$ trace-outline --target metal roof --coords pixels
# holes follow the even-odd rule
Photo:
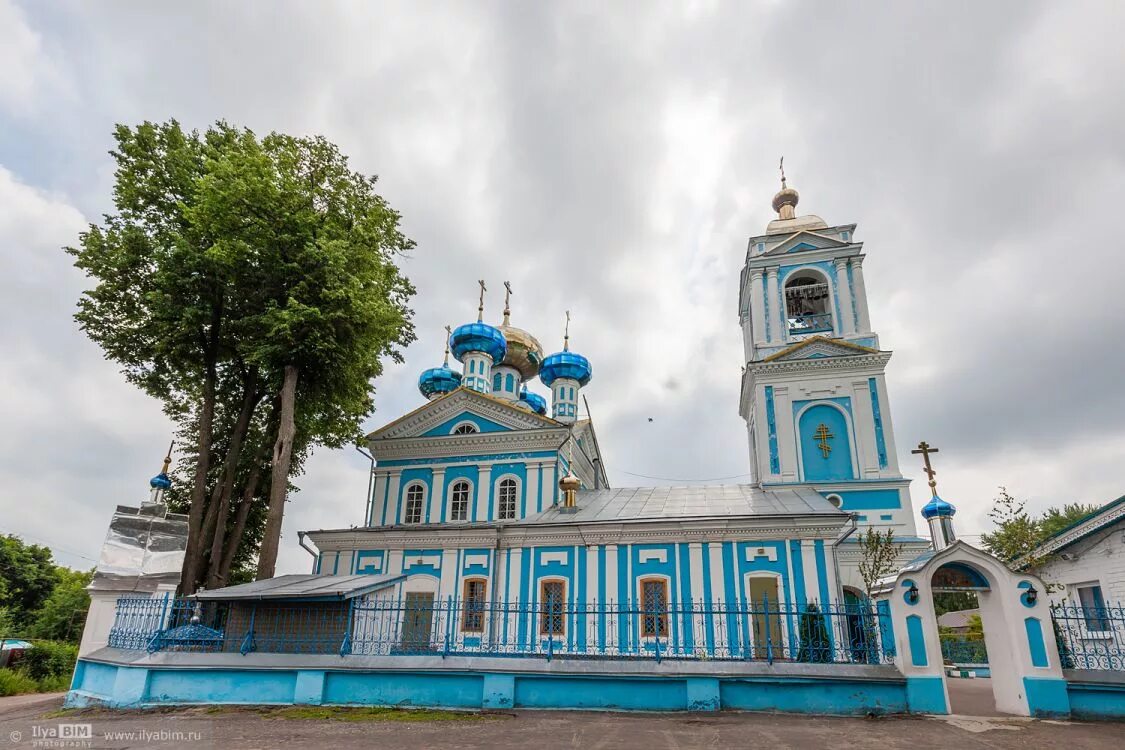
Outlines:
[[[635,487],[577,492],[577,512],[565,512],[554,506],[511,525],[536,524],[540,523],[660,520],[666,519],[747,516],[821,515],[845,518],[846,514],[834,506],[821,494],[807,487],[764,489],[756,485],[711,485],[707,486],[659,487]]]
[[[269,579],[200,592],[191,597],[201,601],[216,600],[226,601],[245,600],[307,600],[311,599],[343,601],[387,587],[407,577],[403,575],[336,575],[290,574]]]

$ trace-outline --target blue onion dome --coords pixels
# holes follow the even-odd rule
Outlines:
[[[418,388],[424,397],[429,398],[434,395],[448,393],[459,387],[463,375],[449,367],[447,363],[439,367],[431,368],[424,371],[418,379]]]
[[[953,505],[945,501],[935,494],[934,494],[930,501],[924,506],[921,512],[922,516],[927,520],[936,517],[951,517],[955,515],[956,509]]]
[[[155,489],[166,490],[170,488],[172,483],[170,479],[166,473],[164,471],[151,478],[149,483],[151,488]]]
[[[587,358],[574,352],[566,350],[553,354],[545,358],[540,369],[540,380],[549,387],[558,379],[567,378],[575,380],[583,387],[589,382],[592,376],[592,366]]]
[[[465,354],[472,352],[481,352],[490,356],[494,363],[498,363],[503,360],[507,352],[507,343],[503,333],[497,327],[479,321],[462,325],[454,329],[449,339],[449,344],[454,355],[460,361]]]
[[[547,404],[546,399],[536,393],[528,391],[526,388],[521,391],[519,400],[521,405],[526,405],[532,411],[540,415],[545,415],[547,410]]]

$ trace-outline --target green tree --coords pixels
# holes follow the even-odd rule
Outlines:
[[[222,583],[253,554],[243,546],[244,535],[261,541],[259,576],[273,575],[285,499],[308,451],[317,445],[340,446],[359,438],[359,423],[373,411],[370,381],[381,373],[381,357],[400,358],[399,349],[414,338],[408,301],[414,290],[395,265],[396,256],[414,246],[398,229],[400,216],[374,190],[375,179],[351,171],[337,148],[322,138],[295,138],[274,133],[263,138],[220,122],[203,133],[185,131],[175,122],[116,128],[114,212],[82,234],[79,247],[67,249],[95,284],[81,298],[76,319],[130,380],[161,401],[178,424],[191,465],[177,473],[171,500],[189,515],[189,537],[180,590]],[[269,497],[261,513],[260,494]]]
[[[1014,497],[1001,486],[989,515],[996,527],[994,531],[982,534],[981,541],[983,548],[1008,564],[1026,558],[1027,567],[1036,567],[1045,562],[1046,557],[1033,555],[1035,549],[1050,537],[1093,512],[1098,510],[1100,506],[1077,503],[1065,504],[1061,508],[1051,507],[1037,519],[1026,511],[1025,502]]]
[[[57,581],[55,566],[49,549],[39,545],[27,544],[14,535],[0,536],[0,608],[6,610],[14,627],[22,632],[30,625],[35,613],[49,597]]]
[[[858,569],[865,586],[866,593],[870,596],[873,588],[877,581],[895,571],[903,550],[903,544],[895,542],[893,528],[880,531],[869,527],[865,533],[859,537],[861,548],[861,558]]]
[[[61,641],[77,642],[80,638],[90,600],[86,588],[92,579],[93,571],[77,571],[62,567],[55,567],[56,583],[52,591],[36,614],[30,628],[30,633],[33,637]]]

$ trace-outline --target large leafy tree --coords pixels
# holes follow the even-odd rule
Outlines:
[[[1073,523],[1098,510],[1100,506],[1077,503],[1066,504],[1059,508],[1053,507],[1037,518],[1027,512],[1025,502],[1011,495],[1004,487],[1000,487],[989,515],[995,526],[995,530],[981,535],[982,547],[1006,563],[1011,563],[1029,556],[1028,562],[1032,568],[1045,560],[1033,556],[1035,549],[1047,539]]]
[[[5,610],[16,628],[22,629],[28,624],[50,595],[57,581],[55,566],[49,548],[34,544],[27,544],[14,535],[0,536],[0,609]]]
[[[96,284],[80,300],[77,320],[129,379],[159,399],[189,437],[190,487],[177,495],[189,516],[189,540],[180,587],[186,590],[227,581],[237,560],[245,565],[244,534],[262,538],[258,575],[273,575],[285,499],[306,452],[316,445],[340,446],[358,437],[360,421],[373,410],[369,381],[381,373],[381,356],[393,356],[414,337],[407,303],[414,290],[397,268],[395,256],[414,246],[398,229],[400,216],[374,190],[375,179],[350,171],[345,157],[327,140],[273,134],[260,139],[254,133],[219,123],[203,133],[187,132],[174,122],[117,128],[115,212],[81,235],[80,247],[68,249]]]

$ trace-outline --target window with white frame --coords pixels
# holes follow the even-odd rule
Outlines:
[[[518,484],[516,480],[512,478],[506,478],[501,480],[498,486],[498,518],[504,520],[516,518],[516,514],[518,490]]]
[[[641,623],[643,637],[668,637],[668,605],[669,601],[668,580],[664,578],[651,577],[642,579],[639,584],[642,612]]]
[[[411,484],[406,491],[406,497],[404,517],[404,522],[408,524],[417,524],[422,522],[425,490],[422,484]]]
[[[464,521],[468,519],[469,504],[471,493],[471,486],[469,482],[465,480],[458,480],[452,486],[450,493],[449,520],[454,521]]]
[[[1087,630],[1092,631],[1108,631],[1110,627],[1108,622],[1105,601],[1100,584],[1091,583],[1077,586],[1076,591]]]
[[[540,582],[540,624],[539,631],[541,635],[565,635],[566,582],[559,580],[545,580]]]
[[[452,434],[457,435],[475,434],[479,431],[475,424],[468,422],[464,422],[459,424],[453,429]]]

